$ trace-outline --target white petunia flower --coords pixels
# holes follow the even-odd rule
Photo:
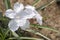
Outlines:
[[[14,10],[10,9],[6,10],[5,15],[7,17],[11,19],[11,20],[8,25],[10,30],[12,31],[16,31],[19,27],[23,30],[25,30],[30,27],[29,26],[30,23],[28,19],[35,18],[36,18],[38,23],[41,25],[42,25],[42,16],[38,14],[38,13],[35,9],[35,7],[28,5],[24,7],[25,6],[21,3],[19,4],[18,2],[14,4]]]

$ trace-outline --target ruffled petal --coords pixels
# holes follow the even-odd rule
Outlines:
[[[12,9],[8,9],[7,11],[6,9],[5,16],[12,19],[14,18],[16,14]]]
[[[36,13],[35,19],[36,17],[37,22],[41,25],[42,25],[42,17],[37,11],[33,11]]]
[[[35,7],[34,7],[30,5],[26,5],[25,8],[28,9],[35,10]]]
[[[25,14],[24,19],[29,19],[33,18],[36,14],[31,10],[30,9],[26,9],[24,10]]]
[[[32,9],[32,11],[35,15],[35,17],[37,21],[41,26],[42,24],[42,17],[35,9],[35,7],[28,5],[24,8],[31,10],[29,12],[30,14]]]
[[[11,31],[15,31],[20,27],[16,24],[18,23],[14,20],[11,20],[8,25],[8,26]]]
[[[24,19],[29,19],[33,18],[36,14],[31,10],[29,9],[24,9],[26,10],[22,11],[16,15],[17,16],[15,17],[20,16],[19,18]]]
[[[25,23],[23,26],[20,26],[22,30],[26,30],[26,29],[30,28],[30,23],[27,19]]]
[[[29,24],[30,24],[28,20],[22,19],[16,19],[15,21],[17,22],[18,26],[20,26],[21,29],[24,30],[28,28],[29,28]]]
[[[24,9],[24,5],[21,3],[16,2],[14,5],[14,10],[17,14],[18,13],[22,10]]]

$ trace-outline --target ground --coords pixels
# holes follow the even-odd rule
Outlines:
[[[48,6],[43,10],[38,10],[38,11],[43,17],[43,25],[45,26],[49,26],[58,30],[59,32],[60,30],[60,7],[59,9],[60,6],[58,5],[57,5],[56,1],[52,3],[52,4]],[[49,30],[43,29],[41,29],[40,32],[50,38],[52,39],[50,40],[60,40],[60,34],[57,33]],[[35,1],[33,0],[11,0],[11,5],[13,8],[13,5],[16,1],[21,2],[25,4],[28,4],[33,5],[31,4]],[[51,0],[41,0],[36,6],[36,8],[40,7],[40,6],[45,4],[46,3],[53,1]],[[4,14],[5,11],[5,6],[2,1],[3,0],[0,0],[0,11],[3,11]],[[35,35],[30,34],[33,36]],[[4,9],[3,10],[3,8],[4,8]]]

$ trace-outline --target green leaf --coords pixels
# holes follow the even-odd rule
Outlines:
[[[7,29],[6,33],[5,31],[4,39],[5,39],[10,30]]]
[[[8,34],[8,30],[1,27],[0,28],[0,35],[2,40],[4,40],[5,39],[7,34]]]
[[[52,30],[52,31],[60,33],[59,31],[53,28],[46,26],[41,26],[37,24],[32,24],[31,26],[39,28],[44,28],[45,29]]]
[[[29,29],[30,30],[25,30],[27,31],[40,36],[48,40],[52,40],[42,34],[36,31]]]
[[[24,39],[35,40],[44,40],[42,39],[37,38],[27,37],[13,37],[8,39]]]
[[[3,13],[1,11],[0,13],[0,18],[2,18],[3,17]]]
[[[54,0],[50,2],[43,5],[36,9],[37,10],[42,10],[50,5],[57,0]]]
[[[0,36],[0,40],[3,40],[1,38]]]
[[[0,39],[3,39],[3,36],[0,32]]]
[[[42,10],[46,8],[46,5],[49,3],[47,3],[35,9],[38,10]]]
[[[35,0],[35,1],[32,5],[32,6],[36,6],[41,0]]]
[[[16,32],[12,32],[13,36],[15,37],[19,37],[19,36]]]
[[[39,0],[35,0],[33,4],[31,5],[36,5],[34,4],[38,3]]]
[[[4,34],[2,33],[4,33],[2,29],[3,29],[0,25],[0,35],[3,37]]]
[[[4,40],[4,38],[3,34],[0,33],[0,39],[3,40]]]
[[[10,1],[11,0],[3,0],[3,1],[5,5],[6,9],[10,9],[11,8]]]

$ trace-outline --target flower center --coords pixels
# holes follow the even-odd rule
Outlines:
[[[19,17],[21,16],[16,16],[17,19],[21,18]]]

